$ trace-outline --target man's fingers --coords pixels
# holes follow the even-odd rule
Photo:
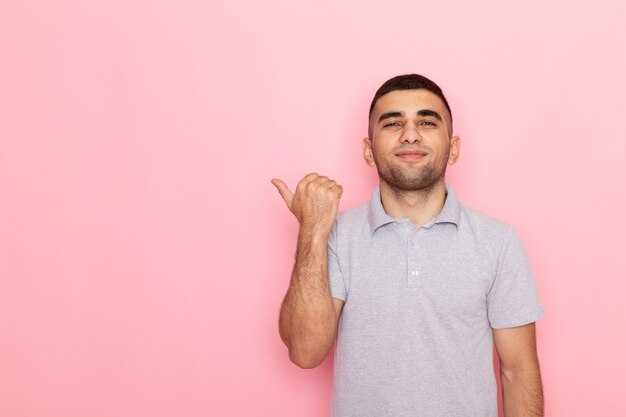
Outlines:
[[[297,191],[303,192],[305,188],[314,187],[320,190],[333,190],[340,198],[342,193],[343,189],[336,181],[326,176],[320,175],[316,173],[310,173],[302,179],[298,185]]]
[[[315,171],[304,176],[298,183],[296,187],[296,190],[301,190],[307,187],[308,184],[315,181],[319,176]]]
[[[327,176],[319,175],[316,173],[311,173],[303,178],[299,185],[303,189],[309,186],[319,186],[328,189],[332,188],[336,182],[328,177]]]
[[[317,176],[312,182],[318,183],[319,184],[323,184],[331,180],[326,176]]]
[[[335,184],[335,185],[332,189],[338,193],[338,197],[341,198],[343,191],[343,186],[339,185],[340,184]]]
[[[338,185],[336,181],[331,179],[328,179],[328,180],[322,183],[321,185],[327,189],[331,189],[337,186]]]
[[[316,172],[311,172],[303,177],[301,181],[302,182],[307,182],[319,177],[319,174]]]
[[[290,191],[288,187],[282,180],[275,178],[271,180],[272,184],[276,187],[279,193],[287,205],[291,211],[293,197],[293,193]]]

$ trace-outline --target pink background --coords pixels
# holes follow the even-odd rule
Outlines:
[[[446,91],[455,116],[455,130],[463,139],[460,162],[450,170],[449,180],[464,202],[514,225],[528,247],[547,317],[537,325],[548,416],[626,416],[625,222],[626,148],[626,7],[622,1],[570,2],[427,1],[373,2],[213,1],[7,1],[0,3],[0,416],[326,416],[333,376],[330,357],[319,369],[305,372],[290,363],[277,331],[277,316],[292,265],[297,225],[269,180],[277,175],[293,187],[301,176],[313,170],[332,176],[345,186],[342,210],[367,200],[377,177],[361,160],[361,139],[366,133],[366,112],[375,88],[392,75],[414,71],[432,77]]]

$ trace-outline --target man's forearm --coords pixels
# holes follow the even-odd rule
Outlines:
[[[544,417],[544,402],[541,378],[538,364],[529,368],[512,372],[501,372],[501,379],[503,394],[503,408],[505,417]]]
[[[305,229],[301,229],[298,238],[298,244],[295,263],[289,287],[281,308],[279,323],[281,337],[288,347],[291,360],[299,366],[309,368],[317,366],[324,358],[332,345],[336,329],[336,318],[328,280],[328,260],[327,235],[323,233],[318,233]]]

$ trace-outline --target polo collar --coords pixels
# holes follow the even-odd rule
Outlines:
[[[368,217],[368,222],[372,236],[378,228],[384,225],[402,220],[389,216],[384,210],[381,199],[379,186],[376,186],[372,193],[369,204]],[[437,223],[452,223],[458,226],[460,217],[460,204],[453,188],[446,183],[446,200],[441,211],[434,219],[423,226],[428,228]]]

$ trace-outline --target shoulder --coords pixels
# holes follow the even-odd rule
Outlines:
[[[368,220],[369,206],[368,202],[339,213],[332,229],[329,241],[333,245],[343,246],[360,239],[362,234],[369,230],[369,224]]]
[[[515,230],[511,225],[471,207],[465,205],[461,205],[459,223],[459,227],[466,232],[471,233],[474,237],[485,245],[492,247],[501,248],[508,241],[517,237]]]
[[[459,224],[459,230],[465,242],[480,250],[483,259],[493,262],[494,267],[498,270],[507,265],[511,265],[517,268],[528,264],[528,261],[524,245],[513,226],[498,219],[473,208],[466,206],[462,206]]]
[[[365,223],[368,221],[369,203],[366,202],[360,205],[339,213],[337,217],[337,221],[338,225],[342,226],[346,226]]]

